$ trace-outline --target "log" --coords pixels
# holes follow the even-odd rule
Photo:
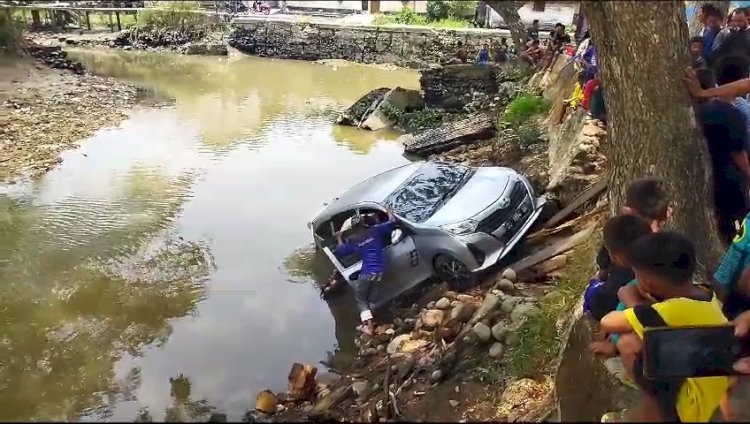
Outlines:
[[[489,115],[479,113],[459,121],[446,123],[436,128],[417,135],[407,134],[399,139],[404,144],[405,152],[423,156],[431,154],[445,151],[478,139],[484,139],[494,134],[496,130],[494,121]]]
[[[561,221],[565,219],[587,202],[603,191],[608,186],[608,180],[604,178],[591,186],[578,195],[571,203],[548,220],[544,225],[545,229],[554,226]]]
[[[317,368],[309,365],[305,365],[298,363],[294,363],[290,371],[288,378],[288,393],[291,400],[306,400],[311,398],[315,390],[316,386],[315,376],[317,372]]]
[[[567,238],[558,240],[553,244],[522,259],[507,267],[512,269],[517,273],[528,268],[567,251],[579,244],[591,236],[594,229],[594,225],[590,225],[577,233]]]
[[[317,400],[308,416],[312,418],[320,417],[326,414],[326,413],[334,408],[344,400],[348,396],[352,393],[352,387],[351,382],[347,381],[347,383],[333,391],[324,397]]]

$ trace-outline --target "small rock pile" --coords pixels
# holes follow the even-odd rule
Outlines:
[[[67,58],[67,53],[58,46],[49,46],[33,45],[28,47],[28,52],[36,59],[44,63],[51,68],[60,69],[68,69],[80,75],[85,73],[85,68],[81,63],[72,61]]]
[[[439,359],[432,353],[427,353],[438,343],[452,343],[461,335],[464,343],[475,341],[489,345],[488,354],[495,359],[503,356],[505,345],[512,345],[516,343],[517,331],[527,317],[537,313],[536,298],[516,296],[518,291],[514,283],[516,277],[514,272],[508,269],[490,292],[482,299],[476,294],[461,294],[451,291],[445,292],[441,298],[434,302],[430,302],[413,318],[396,318],[392,324],[378,327],[373,337],[362,335],[358,341],[362,357],[369,358],[381,355],[405,355],[411,358],[418,369],[427,369]],[[437,375],[433,375],[432,379],[439,379]]]

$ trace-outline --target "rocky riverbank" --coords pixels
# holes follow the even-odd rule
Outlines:
[[[191,55],[211,55],[222,56],[228,54],[227,46],[223,39],[223,32],[206,29],[183,30],[167,29],[128,29],[115,33],[98,33],[70,32],[62,33],[40,32],[29,33],[29,37],[37,44],[48,45],[119,48],[126,50],[167,51]]]
[[[546,114],[531,117],[526,124],[543,132],[523,141],[519,128],[498,123],[497,132],[488,139],[460,139],[462,145],[429,156],[434,159],[471,165],[511,166],[529,177],[539,193],[560,200],[560,211],[539,221],[509,266],[488,273],[479,285],[463,293],[449,291],[443,283],[420,295],[411,306],[394,306],[390,319],[382,319],[373,336],[361,335],[357,341],[359,353],[351,363],[326,362],[330,370],[319,377],[314,367],[297,364],[290,373],[288,391],[280,393],[265,392],[247,419],[255,421],[289,421],[329,419],[372,422],[395,421],[544,421],[560,417],[560,399],[580,410],[574,415],[585,421],[594,421],[617,403],[603,395],[597,406],[574,404],[568,377],[576,371],[573,355],[586,358],[590,375],[577,372],[581,384],[592,383],[587,392],[621,393],[620,387],[612,386],[601,364],[567,342],[572,333],[580,337],[579,299],[586,281],[593,272],[593,259],[598,243],[595,230],[607,213],[601,180],[607,162],[601,151],[607,142],[605,125],[579,111],[565,111],[560,119],[559,108],[554,107]],[[424,110],[465,116],[471,110],[497,114],[519,91],[538,94],[543,87],[523,84],[523,77],[513,81],[501,80],[481,69],[471,69],[472,78],[455,78],[466,73],[436,68],[423,73],[423,92],[430,95]],[[362,110],[383,108],[371,98],[390,92],[382,88],[348,111],[350,121],[361,121]],[[553,105],[561,105],[567,93],[560,89],[558,94],[545,93]],[[452,113],[444,107],[445,98],[456,98],[457,109]],[[513,83],[508,96],[498,95],[498,84]],[[463,96],[454,86],[469,86],[468,92],[486,94]],[[476,96],[489,99],[469,106]],[[431,92],[424,84],[437,88]]]
[[[60,153],[75,146],[100,128],[118,125],[127,115],[127,110],[137,101],[138,91],[134,86],[109,78],[104,78],[87,74],[81,64],[69,61],[59,47],[39,47],[31,45],[29,49],[30,56],[5,60],[0,66],[0,106],[3,112],[0,116],[0,162],[2,166],[0,181],[11,182],[23,175],[39,176],[61,162]]]

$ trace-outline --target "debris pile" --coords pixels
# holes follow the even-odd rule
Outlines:
[[[27,47],[27,50],[31,56],[47,65],[48,66],[55,69],[68,69],[79,75],[85,73],[85,68],[81,63],[72,61],[67,58],[67,53],[58,46],[45,46],[33,44]]]

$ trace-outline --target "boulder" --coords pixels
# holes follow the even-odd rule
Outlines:
[[[388,344],[386,348],[386,352],[391,355],[397,353],[403,344],[411,339],[411,334],[403,334],[398,336],[397,336]]]
[[[367,382],[363,381],[358,381],[353,383],[351,387],[358,399],[362,399],[366,397],[371,391],[369,386]]]
[[[373,131],[389,127],[395,124],[400,114],[416,110],[420,110],[424,108],[424,102],[418,90],[405,89],[400,87],[396,87],[384,95],[381,100],[366,116],[359,126]]]
[[[444,318],[444,311],[437,309],[430,309],[423,312],[421,316],[422,327],[430,329],[436,327],[442,323]]]
[[[501,342],[505,339],[508,332],[507,326],[503,322],[499,322],[492,326],[491,331],[492,336],[496,341]]]
[[[509,280],[513,282],[517,280],[517,276],[515,271],[514,270],[510,268],[506,268],[502,273],[501,278]]]
[[[511,322],[518,322],[521,320],[538,313],[538,308],[531,304],[526,303],[522,303],[515,306],[510,315]]]
[[[294,363],[290,371],[288,378],[288,392],[291,399],[296,400],[306,400],[311,398],[316,388],[316,383],[315,379],[317,371],[315,367],[298,363]]]
[[[472,328],[472,330],[480,340],[485,341],[490,340],[491,336],[491,329],[485,324],[481,322],[477,322]]]
[[[256,410],[267,414],[272,414],[276,411],[277,401],[275,394],[269,390],[266,390],[259,392],[256,398],[255,407]]]
[[[456,298],[459,301],[463,303],[470,303],[475,301],[474,297],[469,295],[463,294],[458,294]]]
[[[519,300],[518,298],[509,296],[504,300],[503,301],[500,307],[501,311],[506,314],[510,314],[514,309]]]
[[[456,292],[452,291],[446,291],[443,296],[451,300],[457,300],[459,295]]]
[[[511,292],[515,289],[514,284],[511,280],[507,279],[501,279],[498,283],[497,288],[498,286],[498,289],[504,292]]]
[[[443,297],[436,302],[435,305],[436,308],[442,310],[448,309],[451,305],[451,301],[446,297]]]
[[[490,347],[489,352],[489,356],[492,358],[499,358],[503,355],[504,351],[504,347],[502,343],[496,342]]]
[[[478,307],[472,303],[460,303],[451,310],[450,317],[451,320],[456,320],[461,323],[465,323],[469,321],[476,311]]]

